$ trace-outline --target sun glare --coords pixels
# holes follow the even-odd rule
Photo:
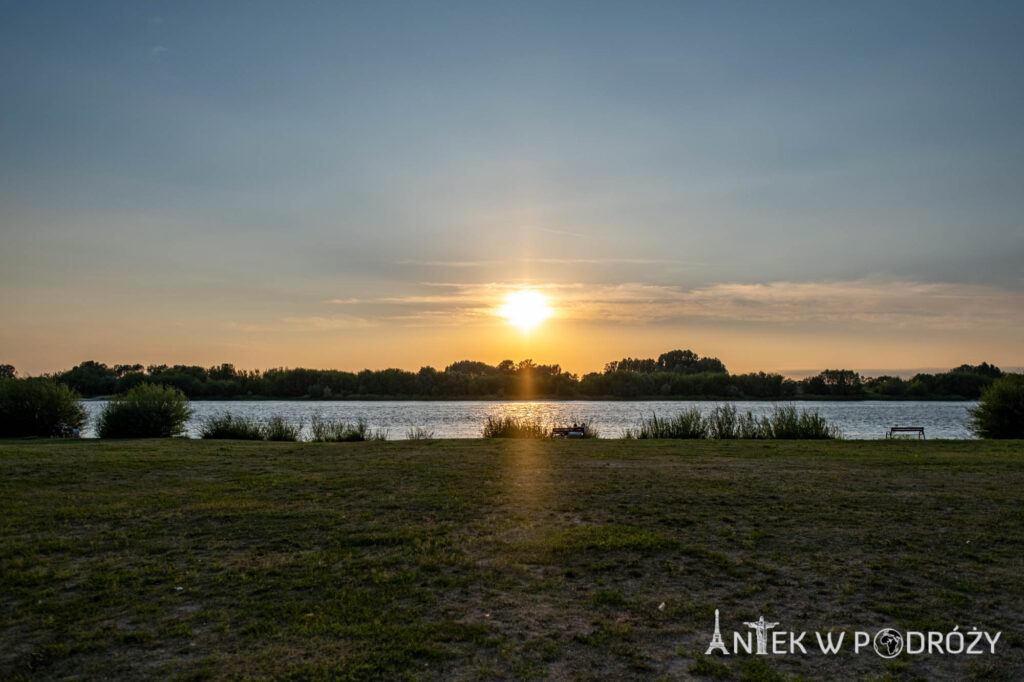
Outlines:
[[[549,306],[547,297],[535,291],[529,290],[521,290],[510,293],[507,297],[505,302],[498,310],[498,314],[508,320],[510,324],[518,327],[525,332],[529,332],[541,322],[551,316],[552,312]]]

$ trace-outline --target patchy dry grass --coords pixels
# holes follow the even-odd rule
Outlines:
[[[1019,586],[1024,567],[1024,448],[1020,442],[506,441],[437,441],[318,444],[165,440],[116,442],[0,441],[0,678],[40,678],[529,679],[944,679],[1024,677],[1024,593]],[[727,631],[761,615],[791,630],[963,629],[973,625],[1003,634],[997,656],[904,656],[889,664],[876,656],[704,657],[716,607]]]

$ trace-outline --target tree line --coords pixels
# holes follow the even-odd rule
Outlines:
[[[1003,371],[991,364],[963,365],[943,373],[917,375],[908,380],[892,376],[864,377],[852,370],[826,370],[800,381],[765,372],[731,374],[718,358],[699,356],[691,350],[674,350],[653,358],[627,358],[607,363],[602,371],[579,375],[563,371],[559,364],[545,365],[526,359],[517,363],[507,359],[495,365],[463,359],[440,370],[427,366],[415,372],[398,369],[350,371],[297,368],[274,368],[261,371],[238,369],[227,363],[215,366],[115,364],[88,361],[48,376],[87,397],[121,394],[140,384],[160,384],[177,388],[193,399],[283,398],[298,399],[540,399],[655,399],[660,398],[775,399],[823,398],[838,399],[976,399]],[[13,377],[16,369],[9,365],[0,365],[0,375]]]

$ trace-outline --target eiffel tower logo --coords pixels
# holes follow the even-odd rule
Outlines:
[[[729,651],[724,643],[720,632],[719,621],[719,610],[715,609],[715,626],[713,636],[705,655],[709,655],[714,651],[721,651],[723,654],[728,655]]]

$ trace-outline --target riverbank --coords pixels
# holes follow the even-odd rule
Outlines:
[[[335,444],[165,441],[0,441],[0,516],[3,520],[0,676],[167,678],[235,677],[476,679],[545,677],[759,679],[861,677],[908,679],[1019,678],[1024,672],[1021,632],[1024,596],[1017,587],[1024,541],[1020,491],[1024,489],[1024,445],[1019,441],[836,442],[652,441],[426,441]],[[726,632],[762,616],[789,631],[965,630],[972,626],[1002,634],[995,656],[905,655],[886,662],[869,648],[859,654],[704,657],[717,607]]]

